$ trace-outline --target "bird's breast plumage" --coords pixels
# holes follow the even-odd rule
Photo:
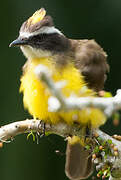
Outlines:
[[[65,112],[66,111],[54,112],[48,112],[48,100],[51,95],[52,95],[48,88],[42,81],[37,78],[34,72],[35,68],[40,64],[41,64],[47,67],[51,70],[52,74],[52,78],[55,83],[61,81],[65,81],[65,85],[62,89],[62,94],[66,97],[67,97],[73,94],[74,95],[79,97],[84,96],[93,96],[94,92],[86,87],[83,77],[80,73],[78,69],[74,67],[74,65],[72,62],[68,64],[61,68],[57,66],[56,65],[51,57],[47,57],[49,58],[45,58],[33,59],[29,60],[22,77],[21,80],[21,84],[20,91],[23,92],[23,100],[25,108],[27,108],[30,113],[33,117],[41,119],[45,121],[46,122],[56,123],[60,121],[64,121],[68,123],[68,124],[72,124],[76,122],[83,124],[88,124],[88,122],[92,124],[95,127],[97,127],[105,122],[105,118],[103,114],[100,110],[93,108],[88,108],[78,111],[80,110],[76,110]]]

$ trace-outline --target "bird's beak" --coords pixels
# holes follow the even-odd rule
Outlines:
[[[27,40],[18,38],[19,39],[17,39],[10,43],[9,47],[19,46],[23,45],[27,45],[28,44]]]

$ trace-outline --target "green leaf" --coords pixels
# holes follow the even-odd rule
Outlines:
[[[107,140],[108,144],[112,144],[112,140],[110,139]]]
[[[105,154],[104,157],[104,159],[107,159],[107,154]]]
[[[88,145],[85,146],[86,150],[90,150],[90,146]]]
[[[98,153],[100,151],[98,146],[97,145],[94,149],[94,153]]]
[[[102,138],[100,137],[98,137],[97,140],[101,143],[102,142]]]
[[[101,169],[98,173],[99,175],[103,175],[103,171]]]
[[[106,178],[107,178],[111,176],[111,172],[108,172],[106,176]]]
[[[107,141],[105,139],[102,144],[102,146],[106,146],[107,145]]]

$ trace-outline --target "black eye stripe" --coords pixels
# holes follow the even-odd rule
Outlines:
[[[28,45],[32,46],[32,47],[37,49],[48,50],[52,52],[62,52],[67,51],[70,44],[69,43],[68,39],[64,36],[61,35],[57,33],[51,33],[47,34],[43,33],[44,34],[40,34],[29,37],[27,41]]]
[[[47,34],[43,33],[44,34],[39,34],[31,37],[27,40],[33,42],[31,41],[35,42],[38,41],[42,41],[48,38],[48,36],[49,38],[51,34]],[[55,34],[56,34],[56,33],[55,32]]]

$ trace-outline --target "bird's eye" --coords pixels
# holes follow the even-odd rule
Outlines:
[[[27,40],[27,38],[23,37],[21,38],[19,38],[23,41]]]

